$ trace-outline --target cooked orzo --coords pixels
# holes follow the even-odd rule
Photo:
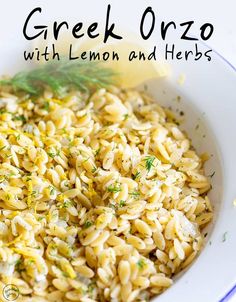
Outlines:
[[[1,91],[0,104],[0,286],[0,294],[6,284],[15,284],[19,289],[20,295],[16,301],[40,302],[49,301],[63,302],[76,301],[88,302],[97,301],[129,302],[136,301],[149,301],[151,297],[160,294],[173,283],[173,276],[191,263],[201,249],[203,242],[202,228],[212,219],[212,209],[206,193],[211,188],[203,169],[204,159],[195,152],[186,134],[181,131],[170,111],[161,107],[150,97],[140,92],[113,87],[108,89],[100,89],[91,95],[74,91],[59,99],[47,90],[38,98]],[[2,295],[0,301],[7,301]]]

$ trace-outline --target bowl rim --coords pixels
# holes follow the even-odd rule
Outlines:
[[[236,191],[233,187],[231,178],[231,183],[227,182],[227,178],[232,174],[231,170],[236,166],[234,162],[230,162],[232,158],[226,158],[227,148],[224,148],[223,143],[219,143],[219,138],[217,142],[220,147],[220,155],[224,164],[223,175],[223,188],[222,199],[220,207],[220,214],[216,222],[216,224],[210,236],[218,241],[212,254],[217,253],[216,249],[220,246],[219,236],[222,236],[224,230],[221,225],[226,225],[230,226],[231,232],[236,226],[236,219],[232,220],[235,213],[233,201],[236,197]],[[209,280],[209,284],[215,292],[208,297],[208,301],[212,301],[227,302],[236,292],[236,272],[232,274],[233,269],[230,269],[234,263],[236,268],[236,256],[233,260],[232,253],[225,258],[226,265],[224,269],[224,277],[220,276],[222,272],[219,272],[218,276],[223,281],[217,285],[214,285],[214,280]],[[152,301],[159,301],[168,302],[177,297],[181,297],[182,301],[190,302],[198,302],[200,298],[202,299],[206,298],[201,294],[196,292],[196,295],[193,296],[194,285],[192,288],[192,292],[187,294],[187,296],[183,296],[183,290],[177,289],[178,286],[180,288],[189,282],[184,277],[188,271],[181,277],[183,285],[179,286],[174,283],[171,288],[167,290],[159,296],[153,297]],[[236,78],[236,67],[232,64],[222,55],[204,42],[200,41],[198,42],[208,49],[212,49],[214,55],[218,65],[224,70],[226,74],[230,74],[229,81]],[[225,255],[236,246],[236,236],[231,233],[232,236],[222,250]],[[232,117],[234,112],[236,117],[236,103],[233,108],[233,112],[229,112]],[[235,137],[235,141],[232,142],[234,148],[236,151],[236,135]],[[214,127],[210,122],[209,125],[215,135]],[[232,121],[232,123],[236,130],[236,119]],[[209,245],[208,248],[208,253],[206,258],[210,259]],[[236,100],[236,95],[235,91],[231,98]],[[228,134],[233,138],[233,132]],[[228,212],[232,217],[226,217]],[[226,197],[234,195],[232,199]],[[202,273],[208,274],[209,271]],[[215,256],[215,260],[219,260]],[[196,264],[192,267],[196,268]],[[226,142],[227,136],[224,139]],[[201,258],[201,251],[200,253],[200,260]],[[229,123],[229,120],[225,121]],[[217,275],[213,276],[217,278]]]
[[[236,292],[236,282],[224,295],[219,302],[224,302],[229,301],[229,299],[233,297]],[[225,63],[236,73],[236,67],[221,54],[213,48],[212,47],[213,52]],[[210,48],[206,43],[202,41],[202,45],[203,44],[209,48]]]

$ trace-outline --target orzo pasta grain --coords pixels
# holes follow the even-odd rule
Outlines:
[[[203,241],[201,230],[212,219],[212,208],[206,193],[211,187],[204,173],[202,159],[194,150],[188,137],[179,128],[169,111],[161,107],[148,96],[137,91],[125,90],[113,87],[108,90],[104,88],[89,96],[75,91],[67,94],[65,98],[58,100],[47,91],[37,99],[32,99],[24,95],[13,95],[1,90],[0,103],[0,260],[0,289],[6,284],[15,284],[19,289],[20,295],[17,301],[52,301],[62,302],[79,301],[89,302],[96,301],[149,301],[152,296],[159,294],[173,283],[172,277],[192,262],[201,248]],[[12,104],[10,112],[7,106],[8,102]]]

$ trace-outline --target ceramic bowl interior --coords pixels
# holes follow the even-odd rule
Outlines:
[[[205,236],[204,246],[209,241],[216,222],[219,217],[220,206],[222,202],[223,188],[220,184],[223,182],[222,161],[217,140],[216,140],[213,129],[207,120],[205,112],[200,110],[197,105],[197,101],[189,97],[187,93],[183,93],[182,87],[178,85],[175,85],[172,78],[166,77],[168,78],[164,78],[148,80],[138,87],[140,90],[144,89],[151,94],[158,103],[164,107],[172,110],[180,124],[180,128],[184,131],[191,140],[194,148],[200,154],[206,153],[209,157],[209,159],[205,164],[204,169],[207,176],[209,176],[212,188],[208,195],[212,203],[214,210],[214,219],[203,229],[203,233]],[[190,269],[193,264],[197,266],[198,256],[193,263],[175,277],[175,280],[179,280],[185,271]],[[204,247],[199,255],[199,258],[204,251]]]

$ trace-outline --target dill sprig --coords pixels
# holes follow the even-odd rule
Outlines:
[[[32,70],[19,72],[16,75],[9,79],[0,80],[0,85],[10,85],[16,91],[23,91],[31,95],[37,95],[41,93],[45,87],[49,87],[57,96],[62,96],[68,88],[75,88],[82,92],[87,92],[94,88],[103,87],[112,84],[116,73],[111,69],[101,66],[99,62],[82,62],[61,60],[59,61],[51,62]]]

